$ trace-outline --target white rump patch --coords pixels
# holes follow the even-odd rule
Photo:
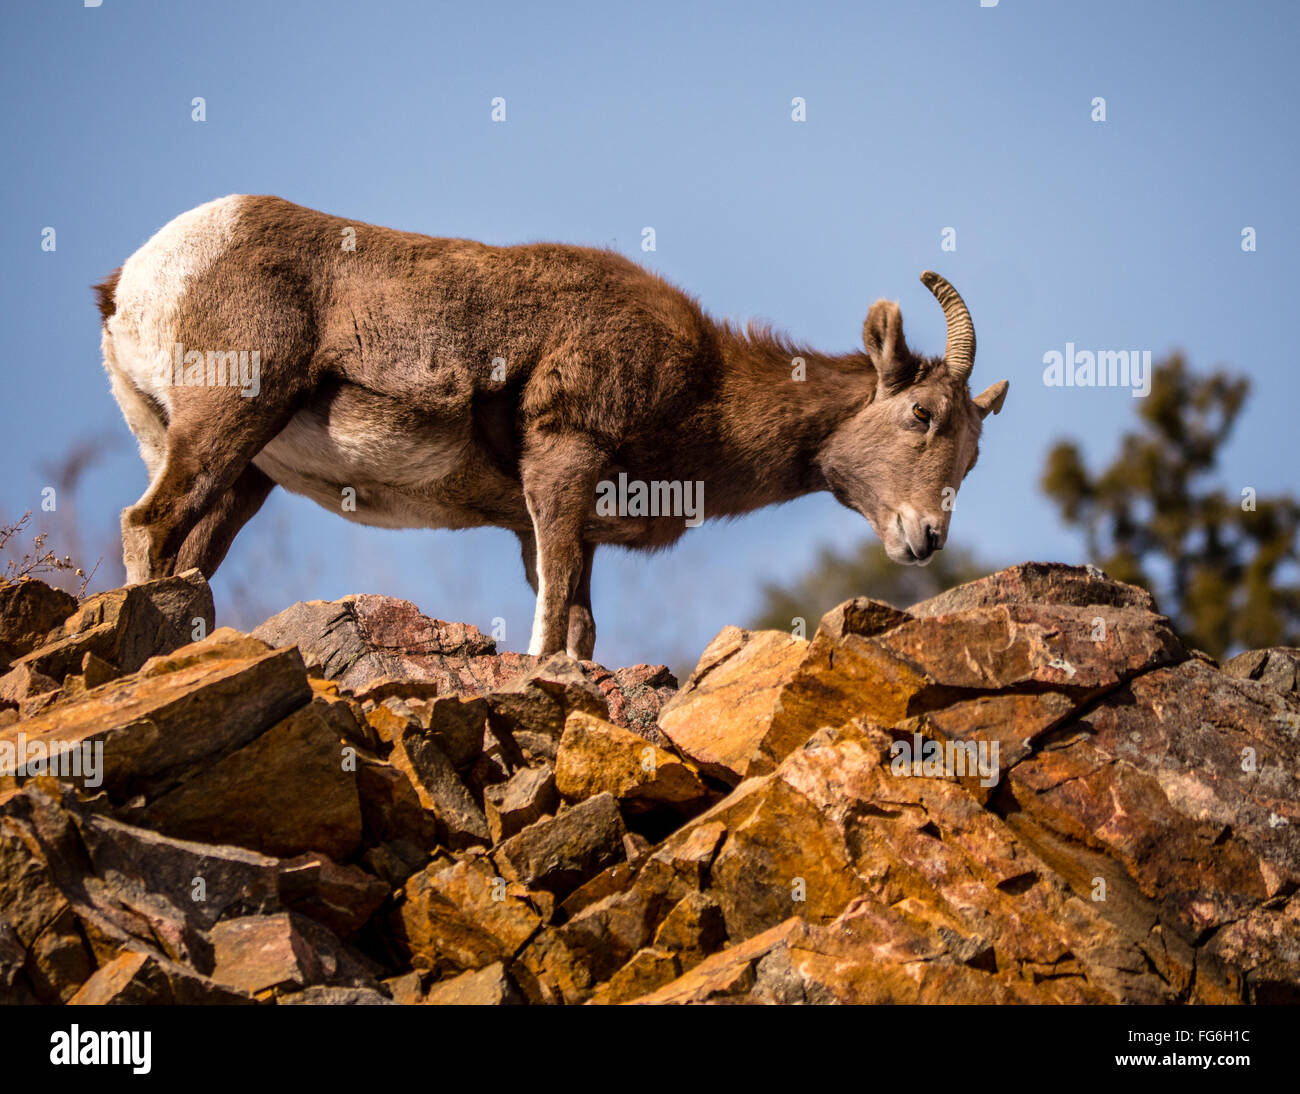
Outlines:
[[[203,275],[229,246],[245,195],[232,195],[203,204],[171,220],[125,262],[115,292],[115,313],[106,321],[106,342],[111,338],[113,354],[106,354],[106,368],[119,371],[170,411],[170,386],[157,370],[159,357],[164,351],[170,356],[176,337],[176,323],[181,301],[189,281]]]

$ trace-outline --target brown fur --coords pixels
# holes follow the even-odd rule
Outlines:
[[[98,283],[93,286],[102,320],[107,321],[115,312],[115,302],[114,295],[121,273],[121,267],[118,267]]]
[[[648,549],[667,547],[685,531],[685,516],[603,517],[595,513],[596,484],[605,479],[703,481],[706,516],[731,516],[824,489],[865,515],[903,560],[924,561],[946,536],[948,513],[939,506],[944,486],[957,487],[974,462],[982,416],[1001,407],[1005,384],[974,399],[937,358],[916,357],[905,347],[897,305],[877,301],[864,327],[864,351],[830,356],[797,347],[761,327],[742,332],[709,319],[692,298],[615,252],[554,244],[493,247],[466,240],[434,238],[346,221],[271,197],[244,198],[231,244],[205,274],[186,285],[174,336],[187,347],[261,350],[261,394],[245,399],[232,387],[173,387],[165,459],[147,495],[123,514],[124,544],[134,581],[194,562],[210,574],[276,479],[329,505],[348,486],[356,491],[358,519],[390,526],[503,526],[519,534],[533,588],[541,584],[539,653],[565,648],[590,657],[595,633],[590,617],[590,560],[598,543]],[[265,449],[293,420],[353,440],[303,474]],[[117,272],[96,288],[108,321]],[[356,228],[356,252],[339,247],[344,227]],[[911,412],[922,401],[933,416],[926,430]],[[806,361],[807,380],[791,379],[794,357]],[[505,382],[492,380],[493,358],[506,361]],[[352,446],[367,454],[343,475]],[[541,573],[528,563],[537,536]]]

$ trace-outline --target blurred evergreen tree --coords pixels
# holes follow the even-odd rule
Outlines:
[[[1297,531],[1300,527],[1300,503],[1293,496],[1257,497],[1248,484],[1230,493],[1209,481],[1246,397],[1249,380],[1220,370],[1204,376],[1192,373],[1178,354],[1155,365],[1150,395],[1139,403],[1139,427],[1123,436],[1115,459],[1096,475],[1089,472],[1075,442],[1059,441],[1049,453],[1040,486],[1058,506],[1065,521],[1084,530],[1091,558],[1115,578],[1151,589],[1186,641],[1217,657],[1235,649],[1300,644],[1300,585],[1282,583],[1297,561]]]

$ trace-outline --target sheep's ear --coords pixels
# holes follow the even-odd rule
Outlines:
[[[863,341],[869,359],[877,371],[882,384],[892,387],[898,386],[907,379],[905,375],[910,359],[903,334],[901,313],[897,302],[880,299],[871,306],[863,328]]]
[[[992,385],[977,396],[973,400],[982,418],[986,418],[989,413],[998,414],[1004,403],[1009,387],[1008,381],[1004,380]]]

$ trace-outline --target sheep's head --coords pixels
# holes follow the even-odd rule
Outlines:
[[[942,305],[947,322],[947,345],[942,358],[913,355],[905,343],[898,303],[877,300],[864,323],[864,347],[877,376],[874,398],[832,433],[820,454],[820,467],[828,487],[840,502],[864,515],[880,537],[890,558],[899,563],[924,565],[945,543],[956,492],[976,461],[983,418],[1001,409],[1009,386],[1002,380],[972,398],[967,384],[975,355],[975,336],[969,313],[958,292],[940,276],[927,270],[920,278]]]

